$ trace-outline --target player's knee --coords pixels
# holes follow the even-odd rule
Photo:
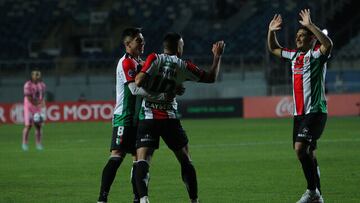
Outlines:
[[[174,153],[180,163],[180,164],[188,162],[191,162],[190,155],[188,149],[188,148],[186,145],[185,147],[177,151],[174,151]]]
[[[312,152],[310,151],[310,147],[307,145],[304,144],[300,145],[295,145],[295,150],[297,157],[299,160],[305,157],[305,156],[309,156]]]
[[[110,159],[113,160],[123,160],[125,156],[126,155],[122,152],[118,150],[112,150],[111,152]]]
[[[149,169],[149,165],[148,161],[144,160],[138,160],[136,163],[136,169],[140,169],[146,171]]]
[[[141,147],[137,149],[136,154],[136,158],[139,160],[144,160],[144,161],[148,162],[152,159],[151,158],[154,151],[154,149],[153,148],[145,147]]]
[[[303,151],[304,150],[299,149],[295,149],[295,154],[296,152],[297,157],[299,160],[304,156]]]

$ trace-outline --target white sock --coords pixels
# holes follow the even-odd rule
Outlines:
[[[140,203],[149,203],[149,201],[148,196],[143,196],[145,197],[140,198]]]

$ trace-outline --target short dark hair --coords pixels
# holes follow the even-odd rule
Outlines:
[[[31,76],[33,72],[40,72],[41,75],[41,73],[40,68],[36,67],[35,67],[33,68],[32,68],[30,72],[30,76]]]
[[[122,41],[124,42],[127,37],[135,38],[135,36],[142,32],[142,28],[130,27],[131,28],[127,28],[123,31],[122,36]]]
[[[163,42],[164,49],[166,49],[172,52],[176,52],[178,49],[178,44],[180,39],[182,38],[180,34],[174,32],[170,32],[165,35]]]
[[[36,71],[42,72],[41,71],[39,67],[33,67],[32,69],[31,67],[31,72]]]
[[[310,36],[314,35],[312,31],[310,31],[307,27],[303,26],[300,26],[297,31],[299,31],[301,29],[307,31],[307,32]]]
[[[42,74],[39,67],[35,67],[31,69],[30,74],[30,80],[32,80],[32,76],[33,72],[40,72],[38,73]]]

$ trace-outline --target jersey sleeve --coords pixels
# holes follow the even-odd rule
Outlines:
[[[284,48],[281,50],[281,57],[287,59],[291,60],[295,55],[296,54],[296,50],[292,49]]]
[[[135,80],[136,72],[136,66],[135,62],[131,59],[129,58],[127,58],[122,61],[122,70],[124,77],[124,83],[134,82],[133,81]]]
[[[319,58],[323,60],[324,61],[328,60],[329,57],[330,59],[330,54],[329,56],[325,55],[322,52],[321,54],[320,48],[321,44],[316,44],[311,53],[312,57],[315,58]]]
[[[141,70],[141,72],[151,75],[153,72],[158,62],[157,55],[154,53],[153,53],[149,55],[146,60],[144,65],[143,66]]]
[[[29,82],[26,82],[24,85],[24,96],[31,96],[32,94],[31,86]]]
[[[185,68],[186,80],[194,81],[198,81],[201,80],[205,73],[205,71],[197,67],[196,65],[189,61],[186,61],[185,64]]]

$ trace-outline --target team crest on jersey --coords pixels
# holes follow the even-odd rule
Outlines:
[[[307,56],[304,58],[304,62],[305,64],[310,62],[310,58],[311,57]]]
[[[131,77],[135,77],[136,75],[136,74],[135,70],[131,69],[128,71],[128,75]]]

